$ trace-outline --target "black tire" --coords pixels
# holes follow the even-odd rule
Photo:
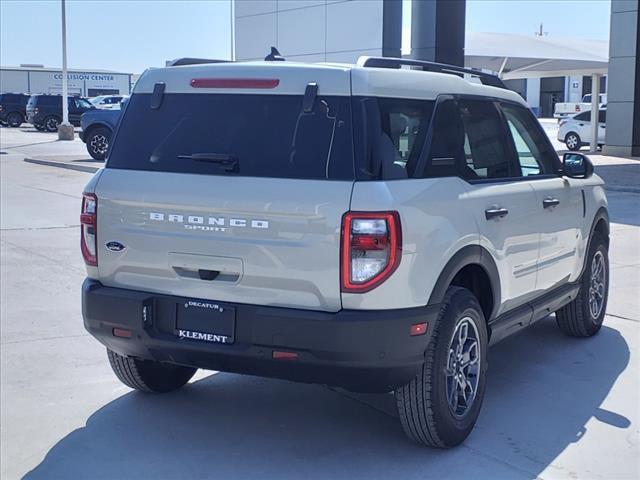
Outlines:
[[[17,112],[11,112],[7,117],[7,124],[9,127],[16,128],[20,126],[23,122],[23,118],[21,114]]]
[[[43,125],[39,124],[33,124],[34,128],[38,131],[44,131],[45,129],[45,127]]]
[[[425,353],[425,362],[419,373],[412,381],[395,392],[398,411],[403,428],[408,437],[418,443],[434,447],[449,448],[457,445],[464,441],[472,430],[477,420],[482,403],[486,386],[487,356],[487,346],[488,342],[485,318],[479,303],[475,296],[467,289],[459,287],[450,287],[446,293],[439,316],[434,326],[432,336]],[[470,320],[475,327],[476,346],[479,350],[479,358],[476,363],[477,373],[475,396],[461,415],[455,415],[449,403],[447,392],[456,390],[456,376],[447,375],[448,367],[457,365],[450,362],[455,354],[452,343],[458,326]],[[457,407],[460,396],[455,394]]]
[[[45,118],[43,124],[42,124],[44,128],[47,132],[57,132],[59,124],[61,123],[61,121],[59,117],[52,115]]]
[[[574,151],[579,150],[582,146],[582,141],[579,135],[575,132],[568,132],[565,137],[565,144],[569,150]]]
[[[197,369],[194,368],[162,363],[149,360],[142,360],[123,356],[107,349],[110,364],[114,372],[120,381],[127,386],[134,389],[146,392],[163,393],[170,392],[178,389],[187,383],[195,373]]]
[[[607,243],[604,237],[596,231],[591,240],[589,250],[585,260],[586,266],[583,274],[580,280],[581,286],[576,298],[556,312],[556,320],[559,327],[565,334],[575,337],[589,337],[595,335],[601,328],[606,312],[609,282],[609,264]],[[598,259],[602,260],[602,277],[598,272]],[[593,301],[601,298],[601,303],[598,308],[591,308],[597,306]],[[595,284],[601,284],[600,279],[604,280],[603,285],[596,288]]]
[[[86,139],[86,148],[91,157],[97,160],[104,160],[106,156],[112,131],[105,127],[97,127],[90,130],[89,134]]]

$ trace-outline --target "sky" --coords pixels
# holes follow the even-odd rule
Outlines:
[[[181,0],[67,0],[68,63],[70,68],[103,69],[132,73],[140,73],[149,66],[163,66],[166,60],[182,57],[230,58],[231,0],[209,0],[193,1]],[[549,36],[567,36],[607,40],[609,32],[610,0],[467,0],[466,31],[533,34],[542,21]],[[59,0],[0,0],[0,65],[11,66],[28,63],[57,67],[61,66],[61,9]],[[410,19],[406,15],[404,21],[403,50],[407,49]],[[403,0],[405,13],[410,11],[409,0]]]

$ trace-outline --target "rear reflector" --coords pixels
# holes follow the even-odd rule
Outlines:
[[[115,328],[113,330],[113,335],[117,337],[124,338],[131,338],[132,336],[132,331],[127,329]]]
[[[425,335],[427,328],[427,323],[425,322],[426,323],[421,323],[412,325],[410,328],[410,335],[413,336]]]
[[[284,360],[297,360],[298,358],[298,353],[293,352],[281,351],[273,351],[272,356],[273,359]]]
[[[279,84],[279,79],[251,78],[193,78],[190,83],[192,88],[219,88],[242,89],[271,89],[277,87]]]

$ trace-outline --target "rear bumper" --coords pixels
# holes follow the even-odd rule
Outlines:
[[[40,115],[27,112],[26,121],[28,123],[33,124],[31,125],[41,124],[44,118]]]
[[[208,369],[338,386],[355,391],[390,391],[409,382],[418,372],[424,361],[424,355],[439,309],[439,305],[399,310],[343,310],[336,313],[236,304],[235,339],[234,344],[222,344],[179,338],[176,334],[176,314],[178,305],[185,302],[186,298],[108,287],[87,278],[82,286],[82,308],[85,328],[106,347],[123,355]],[[298,360],[273,360],[272,355],[274,350],[298,353]],[[410,325],[427,322],[425,335],[409,336]],[[131,338],[121,338],[113,335],[114,328],[132,330]],[[143,309],[147,312],[146,322],[143,318]]]

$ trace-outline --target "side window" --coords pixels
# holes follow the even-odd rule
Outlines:
[[[388,136],[392,143],[395,151],[395,163],[404,168],[410,160],[419,155],[431,117],[433,110],[433,102],[429,101],[390,99],[380,98],[379,103],[382,134]]]
[[[464,158],[462,168],[462,176],[467,179],[485,179],[514,177],[520,175],[513,164],[506,146],[504,125],[493,101],[463,99],[459,101],[460,113],[464,130]]]
[[[573,118],[576,120],[590,122],[590,111],[587,111],[574,116]]]
[[[551,148],[544,132],[529,110],[521,106],[510,104],[502,103],[501,107],[510,130],[520,167],[521,173],[524,176],[536,175],[550,173],[554,170],[553,160],[552,159],[555,153],[551,151]]]
[[[599,117],[598,119],[599,123],[606,123],[606,110],[600,110],[599,113]]]

